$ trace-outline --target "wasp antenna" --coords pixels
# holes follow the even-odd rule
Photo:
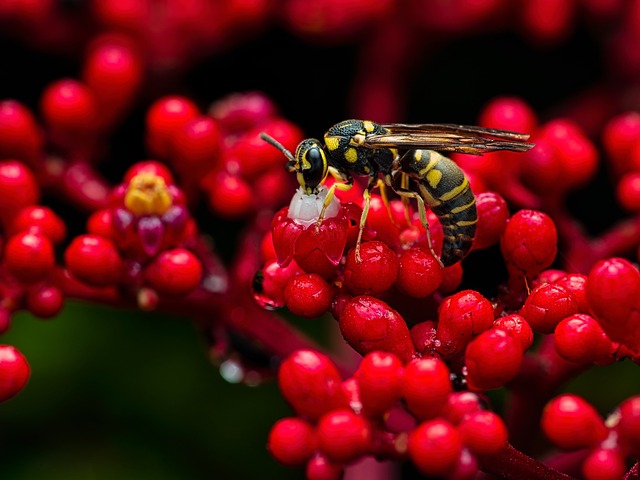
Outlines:
[[[279,142],[269,135],[264,132],[260,132],[260,138],[266,142],[273,146],[282,152],[291,162],[295,162],[295,158],[291,152],[287,149]]]

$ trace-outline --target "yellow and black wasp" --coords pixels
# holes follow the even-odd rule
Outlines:
[[[526,151],[534,145],[526,142],[530,135],[515,132],[471,126],[448,124],[379,124],[369,121],[351,119],[343,121],[331,127],[324,135],[324,144],[315,138],[304,139],[293,154],[271,137],[263,133],[261,137],[284,153],[288,160],[287,169],[296,173],[299,184],[306,194],[317,193],[329,173],[337,180],[330,188],[323,207],[328,207],[336,189],[345,190],[353,186],[353,175],[368,177],[368,184],[364,192],[364,203],[360,226],[362,235],[368,211],[371,190],[376,186],[392,188],[400,197],[416,199],[421,221],[427,232],[427,238],[431,247],[425,206],[425,202],[441,222],[444,232],[444,240],[440,261],[445,266],[450,266],[464,258],[471,248],[476,229],[477,217],[475,197],[470,188],[468,180],[456,163],[439,152],[456,152],[477,155],[500,150]],[[322,221],[324,209],[318,221]]]

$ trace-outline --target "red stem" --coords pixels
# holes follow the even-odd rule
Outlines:
[[[507,480],[519,480],[523,479],[532,480],[573,480],[573,478],[550,468],[517,450],[512,446],[508,444],[502,451],[495,455],[478,458],[480,467],[483,472],[491,474],[499,478]]]

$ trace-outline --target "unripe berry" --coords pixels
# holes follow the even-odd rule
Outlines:
[[[467,370],[467,382],[470,390],[486,390],[501,387],[517,375],[523,358],[523,353],[520,342],[500,328],[491,328],[474,338],[467,346],[465,358],[465,363]]]
[[[30,367],[26,359],[19,350],[12,346],[8,345],[0,345],[0,402],[6,401],[16,395],[19,391],[23,389],[29,379],[30,373]]]
[[[124,270],[124,265],[116,247],[111,240],[94,235],[82,235],[75,238],[67,248],[65,252],[65,263],[72,275],[82,281],[93,286],[106,286],[116,284],[120,279]]]
[[[24,231],[13,236],[9,239],[5,247],[4,258],[4,263],[6,267],[13,276],[21,282],[26,283],[32,283],[44,279],[53,269],[55,265],[55,258],[53,246],[50,240],[39,232]]]
[[[359,388],[364,414],[371,416],[381,415],[391,408],[402,396],[402,390],[404,374],[404,369],[402,363],[398,357],[388,352],[375,351],[365,355],[355,375]]]
[[[553,221],[547,214],[534,210],[521,210],[511,216],[506,227],[500,243],[502,253],[511,272],[523,274],[530,278],[534,277],[543,270],[549,267],[554,260],[557,252],[557,231]]]
[[[578,312],[578,304],[574,295],[569,291],[563,287],[557,284],[542,284],[535,288],[527,298],[522,308],[519,313],[526,319],[534,332],[549,334],[553,332],[557,325],[561,320]]]
[[[435,419],[423,423],[410,433],[408,441],[408,451],[411,459],[421,473],[428,476],[446,476],[452,473],[458,460],[462,446],[458,432],[450,423],[440,419]]]
[[[185,295],[194,290],[200,283],[202,279],[203,267],[200,261],[193,253],[183,247],[161,252],[145,270],[145,278],[149,284],[160,293],[170,295]]]
[[[367,453],[371,440],[371,430],[367,421],[361,416],[350,410],[342,409],[328,412],[319,419],[316,429],[319,449],[331,460],[335,462],[350,462]]]
[[[448,297],[440,304],[438,312],[439,319],[437,329],[436,340],[440,344],[435,348],[445,359],[449,359],[462,352],[472,337],[490,328],[494,320],[494,311],[490,302],[478,292],[471,290],[465,290]]]
[[[310,350],[299,350],[294,352],[282,362],[278,374],[278,383],[283,396],[299,415],[307,417],[312,420],[317,420],[324,414],[332,410],[348,407],[348,402],[342,387],[342,379],[337,369],[333,363],[326,355]]]
[[[356,255],[356,250],[352,249],[347,256],[344,272],[344,280],[346,288],[355,295],[364,294],[374,295],[382,293],[387,290],[395,283],[398,273],[398,257],[392,250],[383,243],[378,241],[361,243],[359,260]]]
[[[334,298],[334,290],[322,277],[316,274],[302,274],[291,278],[287,283],[284,292],[285,304],[291,312],[304,318],[316,318],[327,312]]]
[[[436,257],[426,248],[413,248],[403,252],[399,258],[399,263],[397,281],[396,285],[401,292],[415,298],[420,298],[428,296],[435,292],[439,288],[443,278],[443,268]]]
[[[403,388],[403,396],[410,411],[420,419],[429,419],[438,416],[446,406],[448,397],[452,391],[452,387],[450,379],[450,372],[446,364],[437,357],[416,359],[406,365]]]
[[[508,435],[507,429],[504,423],[500,417],[491,411],[484,410],[471,413],[462,419],[458,426],[458,430],[463,444],[469,448],[475,455],[489,455],[497,453],[506,446]]]
[[[559,448],[570,450],[595,446],[607,436],[607,430],[602,419],[598,413],[592,406],[579,396],[571,394],[564,394],[553,399],[545,406],[541,419],[541,427],[546,436]]]
[[[367,295],[353,297],[344,307],[339,318],[340,328],[343,336],[350,346],[362,355],[377,350],[387,351],[396,355],[404,362],[410,361],[416,354],[407,325],[402,316],[381,300]]]
[[[287,466],[299,466],[305,463],[312,455],[316,448],[316,438],[314,430],[312,426],[303,419],[293,418],[284,418],[276,422],[271,429],[269,434],[267,446],[268,449],[275,459]]]

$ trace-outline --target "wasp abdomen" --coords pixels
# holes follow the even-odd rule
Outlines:
[[[445,267],[454,264],[466,256],[470,250],[475,236],[477,219],[477,213],[475,197],[470,188],[468,179],[455,162],[437,152],[428,150],[416,150],[408,153],[402,160],[401,170],[417,182],[419,193],[438,218],[443,228],[444,238],[441,256],[441,261]]]

